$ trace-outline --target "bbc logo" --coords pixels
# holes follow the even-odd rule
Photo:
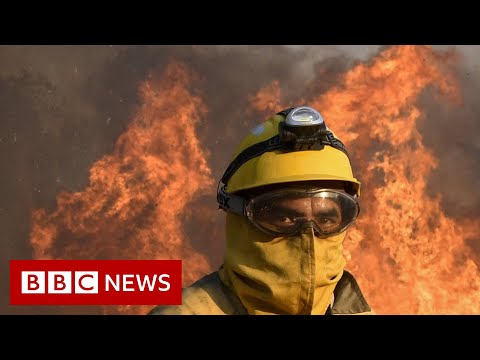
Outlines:
[[[47,293],[54,294],[70,294],[74,293],[79,294],[98,294],[98,271],[22,271],[21,275],[22,279],[21,284],[21,294],[43,294]]]

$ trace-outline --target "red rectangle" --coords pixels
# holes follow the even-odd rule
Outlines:
[[[10,305],[178,305],[182,303],[181,295],[182,289],[182,275],[181,260],[10,260]]]

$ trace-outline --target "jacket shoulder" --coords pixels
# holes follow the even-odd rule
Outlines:
[[[354,276],[348,271],[344,270],[344,272],[334,291],[334,302],[332,308],[332,314],[338,315],[341,314],[354,314],[371,315],[375,314],[366,300]]]
[[[217,271],[203,277],[188,287],[182,289],[182,304],[171,306],[155,306],[147,315],[214,315],[239,314],[245,311],[242,304],[240,302],[223,283],[220,278]]]

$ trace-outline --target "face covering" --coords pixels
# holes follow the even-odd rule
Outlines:
[[[231,213],[227,213],[226,224],[226,246],[224,263],[219,272],[220,278],[237,295],[249,314],[313,314],[324,315],[331,301],[334,289],[343,274],[346,261],[342,253],[345,232],[329,238],[320,239],[315,236],[313,229],[308,229],[303,233],[287,237],[273,237],[262,232],[249,223],[245,217]]]

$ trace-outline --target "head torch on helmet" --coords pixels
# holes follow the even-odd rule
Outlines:
[[[281,223],[281,213],[277,208],[266,206],[267,202],[273,199],[261,197],[253,201],[227,192],[226,187],[229,180],[240,167],[251,159],[258,157],[265,153],[280,150],[284,152],[293,152],[313,150],[322,150],[327,145],[344,153],[349,161],[348,154],[342,142],[336,138],[328,129],[323,118],[319,112],[307,105],[283,110],[276,115],[283,115],[284,120],[278,123],[278,132],[273,136],[263,141],[258,142],[246,148],[238,154],[228,167],[219,182],[217,190],[217,201],[221,209],[243,215],[248,217],[253,224],[264,231],[273,234],[286,234],[293,233],[304,227],[312,227],[320,234],[331,234],[345,229],[355,218],[358,214],[358,205],[355,198],[339,192],[324,190],[318,193],[301,193],[309,199],[313,207],[314,203],[337,203],[341,220],[337,224],[333,223],[333,218],[328,221],[315,216],[310,217],[305,214],[288,219],[287,223]],[[282,201],[290,199],[301,199],[299,193],[285,193]],[[326,224],[330,221],[330,231]],[[273,202],[278,205],[278,200]]]
[[[344,152],[348,158],[348,154],[343,143],[339,140],[335,138],[332,132],[328,130],[322,117],[319,112],[307,106],[300,106],[302,107],[291,108],[283,110],[276,114],[285,116],[285,120],[279,123],[278,134],[264,141],[255,144],[242,151],[230,164],[223,175],[220,181],[225,185],[238,168],[246,162],[266,152],[282,149],[288,151],[317,150],[322,150],[326,144]]]

